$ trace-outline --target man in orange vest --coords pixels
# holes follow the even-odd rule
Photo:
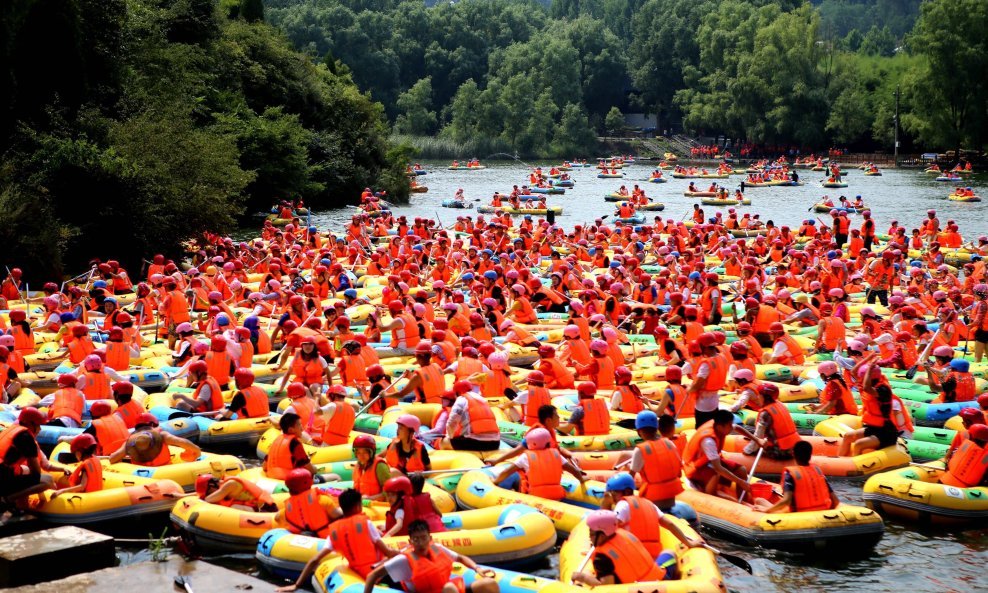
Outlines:
[[[386,397],[401,398],[415,392],[415,399],[420,402],[427,403],[438,403],[445,389],[445,380],[443,376],[443,369],[436,363],[432,362],[432,342],[425,341],[418,344],[414,350],[416,362],[420,367],[412,372],[411,376],[404,386],[396,393]]]
[[[739,425],[735,425],[735,429],[746,434],[752,441],[745,446],[743,452],[748,455],[754,455],[758,448],[763,448],[768,456],[774,459],[789,459],[793,456],[792,449],[801,440],[791,416],[788,410],[783,403],[778,401],[779,389],[775,384],[765,383],[760,386],[759,393],[764,404],[757,414],[755,434],[751,433]]]
[[[279,427],[282,433],[273,441],[263,462],[263,467],[265,475],[270,478],[284,480],[292,470],[302,468],[317,476],[317,470],[312,464],[301,439],[304,427],[300,416],[294,413],[285,412],[279,420]]]
[[[451,407],[446,428],[446,438],[443,445],[456,450],[487,451],[497,450],[500,446],[500,432],[494,415],[486,399],[472,389],[466,391],[459,387],[464,381],[456,383],[458,396]]]
[[[433,542],[428,524],[422,519],[411,522],[408,529],[410,548],[382,563],[367,575],[363,593],[372,593],[375,587],[386,575],[395,583],[400,583],[404,590],[419,593],[499,593],[500,589],[494,578],[495,574],[493,570],[478,566],[472,559]],[[468,569],[473,571],[478,575],[467,589],[461,578],[452,576],[453,562],[458,562]]]
[[[248,418],[262,418],[270,415],[270,407],[267,393],[262,389],[254,384],[255,376],[250,368],[238,368],[234,374],[236,391],[227,407],[218,419],[231,419],[235,413],[239,419]]]
[[[582,382],[577,386],[579,405],[572,413],[568,422],[559,428],[559,431],[565,434],[570,434],[575,430],[577,435],[603,435],[610,432],[610,414],[605,400],[596,398],[596,385],[591,382]]]
[[[947,470],[940,475],[940,483],[959,488],[969,488],[986,484],[986,479],[988,467],[988,425],[982,424],[974,424],[968,430],[968,439],[964,441],[950,459],[947,466]]]
[[[638,413],[635,422],[636,431],[643,441],[637,445],[633,451],[629,467],[629,471],[632,477],[641,473],[640,496],[654,503],[663,512],[672,513],[676,502],[676,496],[684,490],[681,482],[682,460],[677,447],[672,441],[659,435],[659,420],[654,412],[647,410]]]
[[[662,567],[671,558],[674,565],[676,556],[669,551],[663,551],[661,540],[661,529],[664,528],[672,533],[685,545],[690,548],[701,547],[706,543],[702,537],[693,538],[682,531],[676,523],[668,518],[656,505],[641,495],[635,496],[635,480],[629,473],[621,472],[610,477],[606,483],[602,508],[613,510],[617,516],[620,528],[627,530],[638,538],[652,557],[657,559],[657,564]],[[667,554],[669,558],[663,558],[662,554]]]
[[[277,512],[278,508],[270,494],[253,482],[237,476],[230,476],[221,479],[211,475],[201,475],[196,479],[195,488],[197,496],[206,502],[250,512]]]
[[[829,510],[837,507],[841,503],[820,468],[811,462],[813,447],[808,441],[800,441],[793,447],[793,456],[797,465],[784,468],[781,478],[782,496],[774,505],[763,499],[755,499],[755,508],[766,513]]]
[[[536,428],[526,433],[525,440],[526,451],[496,477],[495,484],[514,489],[516,482],[504,483],[516,474],[523,476],[519,491],[550,500],[562,500],[566,493],[561,484],[562,472],[566,471],[575,477],[583,485],[586,480],[585,474],[573,462],[562,457],[558,448],[554,448],[552,435],[546,428]]]
[[[49,469],[64,469],[50,463],[41,450],[36,439],[45,421],[44,415],[35,408],[24,408],[19,415],[17,424],[12,425],[0,432],[0,516],[4,511],[15,509],[14,505],[22,503],[29,496],[54,487],[53,477],[42,470]],[[65,475],[69,474],[69,470],[64,470]]]
[[[173,398],[176,402],[175,407],[181,410],[189,412],[208,412],[212,411],[219,412],[223,409],[224,405],[222,390],[217,380],[208,375],[208,366],[205,361],[200,360],[188,365],[188,386],[196,388],[192,398],[180,393],[173,393]]]
[[[346,388],[341,385],[333,385],[327,392],[330,402],[320,408],[320,412],[323,418],[323,431],[317,438],[323,445],[339,445],[347,443],[355,421],[355,412],[352,406],[345,402]]]
[[[312,574],[325,557],[334,552],[338,553],[346,558],[351,569],[360,576],[366,578],[373,567],[383,558],[392,558],[400,553],[384,542],[379,531],[362,511],[363,507],[360,493],[353,489],[347,489],[340,494],[338,501],[343,516],[332,523],[325,544],[320,551],[307,562],[302,572],[294,584],[276,588],[276,593],[291,593],[308,583]]]
[[[719,392],[726,384],[729,364],[726,358],[718,349],[715,336],[709,332],[703,332],[696,340],[702,351],[702,355],[698,360],[693,381],[686,392],[696,398],[694,414],[697,427],[712,419],[719,406]]]
[[[110,455],[109,463],[118,463],[129,457],[131,463],[148,467],[156,467],[171,464],[170,446],[175,446],[183,449],[181,455],[182,461],[195,461],[201,454],[201,449],[195,444],[185,439],[160,430],[158,420],[151,413],[145,413],[138,418],[134,432],[121,447]]]
[[[726,410],[718,410],[714,415],[713,419],[700,426],[687,444],[683,454],[684,472],[695,486],[708,494],[720,496],[735,501],[739,498],[736,494],[721,492],[720,486],[734,484],[738,490],[750,494],[747,471],[744,466],[721,457],[726,436],[732,432],[734,417],[732,413]]]

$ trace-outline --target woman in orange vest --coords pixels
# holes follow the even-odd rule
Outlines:
[[[352,481],[356,489],[366,498],[372,500],[384,500],[383,484],[391,477],[391,470],[385,460],[376,455],[377,445],[373,437],[369,435],[359,435],[351,442],[356,462],[353,471]]]
[[[99,459],[96,455],[98,444],[92,435],[85,433],[77,435],[71,442],[70,450],[79,463],[68,477],[68,487],[56,490],[50,494],[49,500],[54,500],[60,495],[74,492],[89,493],[100,491],[102,487],[102,466]]]
[[[140,356],[140,349],[131,342],[125,341],[124,330],[119,327],[115,326],[110,329],[108,339],[104,347],[103,351],[106,358],[106,366],[117,371],[125,371],[130,367],[130,358],[136,358]]]
[[[208,375],[208,367],[206,362],[199,360],[188,366],[188,375],[187,386],[195,389],[191,398],[181,393],[172,394],[176,408],[189,412],[220,412],[224,406],[224,401],[221,387],[217,381]]]
[[[406,475],[416,472],[427,471],[431,470],[431,464],[427,450],[415,436],[421,426],[419,418],[411,414],[403,414],[396,420],[397,430],[397,436],[389,445],[385,453],[385,459],[390,467]]]
[[[547,344],[541,344],[538,350],[540,361],[536,368],[544,374],[545,380],[545,386],[550,389],[568,389],[573,388],[575,384],[573,373],[565,367],[561,361],[555,356],[556,352],[555,348],[551,345]]]
[[[98,445],[97,450],[97,455],[108,455],[116,451],[126,442],[130,435],[127,425],[121,416],[113,413],[110,405],[103,401],[97,401],[92,404],[89,411],[92,418],[91,425],[83,431],[94,436]]]
[[[622,365],[613,370],[613,374],[615,382],[614,391],[609,401],[609,409],[613,411],[618,411],[635,414],[645,409],[645,404],[643,400],[643,396],[638,386],[631,384],[632,377],[632,373],[627,367]]]
[[[408,535],[408,525],[416,521],[425,521],[433,533],[446,531],[445,527],[442,522],[442,512],[435,504],[429,494],[421,492],[426,479],[420,474],[414,474],[411,478],[402,475],[390,478],[384,485],[384,490],[391,506],[386,514],[385,530],[384,537]]]
[[[818,372],[821,379],[825,381],[825,386],[820,395],[820,404],[809,404],[807,408],[809,413],[833,415],[849,414],[858,415],[858,407],[853,398],[851,391],[837,365],[832,361],[824,361],[818,365]]]
[[[862,401],[862,428],[844,433],[838,455],[842,456],[855,455],[864,450],[885,448],[894,445],[898,438],[898,430],[893,420],[893,393],[879,367],[873,363],[877,358],[876,352],[863,359],[856,367],[860,385],[859,389]]]
[[[81,426],[83,413],[85,409],[86,396],[76,387],[78,379],[74,375],[66,373],[59,376],[58,381],[59,389],[40,403],[48,406],[49,425],[77,428]],[[51,402],[47,401],[50,397]]]
[[[208,474],[197,477],[195,485],[195,491],[199,498],[209,503],[250,512],[277,512],[278,508],[269,493],[261,489],[256,483],[237,476],[230,476],[221,479]]]
[[[295,355],[290,365],[290,373],[285,374],[279,388],[279,393],[283,391],[290,378],[294,382],[300,383],[316,396],[321,393],[323,384],[331,385],[332,381],[328,369],[328,364],[316,349],[316,338],[312,336],[306,336],[300,340],[299,350]]]
[[[582,583],[591,587],[620,584],[629,586],[638,583],[661,581],[675,575],[662,567],[658,566],[640,540],[631,533],[619,527],[621,521],[613,510],[595,510],[587,515],[586,521],[594,551],[592,558],[596,573],[576,572],[570,575],[574,583]],[[607,564],[613,572],[600,572],[602,558],[607,558]]]
[[[255,377],[250,368],[238,368],[234,374],[236,390],[229,404],[219,419],[231,419],[235,413],[238,418],[262,418],[270,415],[270,406],[267,393],[259,387],[254,385]]]
[[[347,443],[355,421],[355,412],[352,406],[345,402],[346,390],[341,384],[330,387],[327,394],[330,402],[315,412],[322,416],[322,432],[314,436],[316,441],[326,445],[339,445]]]
[[[960,488],[968,488],[985,485],[986,469],[988,465],[988,427],[984,424],[974,424],[968,430],[968,437],[950,458],[946,471],[939,476],[939,480],[943,484]]]
[[[785,512],[797,512],[827,510],[836,508],[841,502],[833,491],[821,469],[811,462],[813,448],[811,442],[801,441],[793,447],[793,455],[797,465],[785,467],[780,480],[783,494],[774,505],[763,499],[755,499],[755,508],[766,513]]]
[[[489,451],[498,449],[500,445],[500,432],[494,414],[485,398],[475,392],[467,381],[458,381],[454,386],[457,396],[450,410],[443,447],[458,450]],[[500,367],[491,373],[504,372],[507,356],[502,353],[495,353],[489,357],[495,359],[492,365]],[[463,383],[470,389],[465,389]],[[488,381],[493,380],[488,376]]]
[[[658,559],[663,552],[661,540],[661,529],[666,529],[674,535],[687,547],[702,547],[706,542],[699,536],[695,538],[688,536],[653,503],[647,497],[635,495],[636,486],[634,479],[629,473],[622,472],[612,476],[607,480],[602,508],[613,510],[617,516],[620,528],[627,530],[638,538],[651,557]],[[666,553],[674,560],[676,555],[670,551]],[[660,567],[664,564],[659,562]]]
[[[675,497],[684,490],[681,482],[682,462],[678,448],[675,443],[659,434],[661,421],[654,412],[646,410],[637,414],[634,428],[643,441],[636,446],[632,454],[629,470],[631,475],[641,474],[640,496],[653,502],[664,512],[670,512],[676,503]],[[674,431],[675,422],[670,415],[663,417],[670,419]]]

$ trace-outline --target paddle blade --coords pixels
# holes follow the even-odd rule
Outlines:
[[[732,564],[745,571],[749,574],[753,574],[752,568],[749,562],[738,556],[721,552],[720,556],[727,561]]]
[[[910,379],[909,380],[913,379],[917,372],[918,366],[919,365],[914,365],[910,368],[909,368],[905,374],[906,379]]]

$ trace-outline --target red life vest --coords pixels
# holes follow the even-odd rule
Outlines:
[[[833,415],[847,414],[858,415],[858,407],[849,388],[836,379],[827,383],[822,394],[821,400],[827,402],[832,401],[836,402],[832,412]]]
[[[229,354],[225,351],[220,352],[211,351],[206,354],[205,360],[207,364],[207,375],[218,383],[224,385],[228,383],[230,378],[230,371],[232,360]]]
[[[12,425],[0,432],[0,463],[2,463],[12,445],[15,438],[22,432],[26,432],[28,428],[18,425]],[[14,469],[14,475],[21,475],[20,467],[25,458],[19,458],[13,461],[8,465]],[[39,446],[39,459],[41,452]]]

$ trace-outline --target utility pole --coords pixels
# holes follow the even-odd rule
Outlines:
[[[899,98],[900,94],[899,87],[898,84],[894,95],[895,99],[894,129],[894,161],[897,169],[899,162],[898,158],[899,148]]]

